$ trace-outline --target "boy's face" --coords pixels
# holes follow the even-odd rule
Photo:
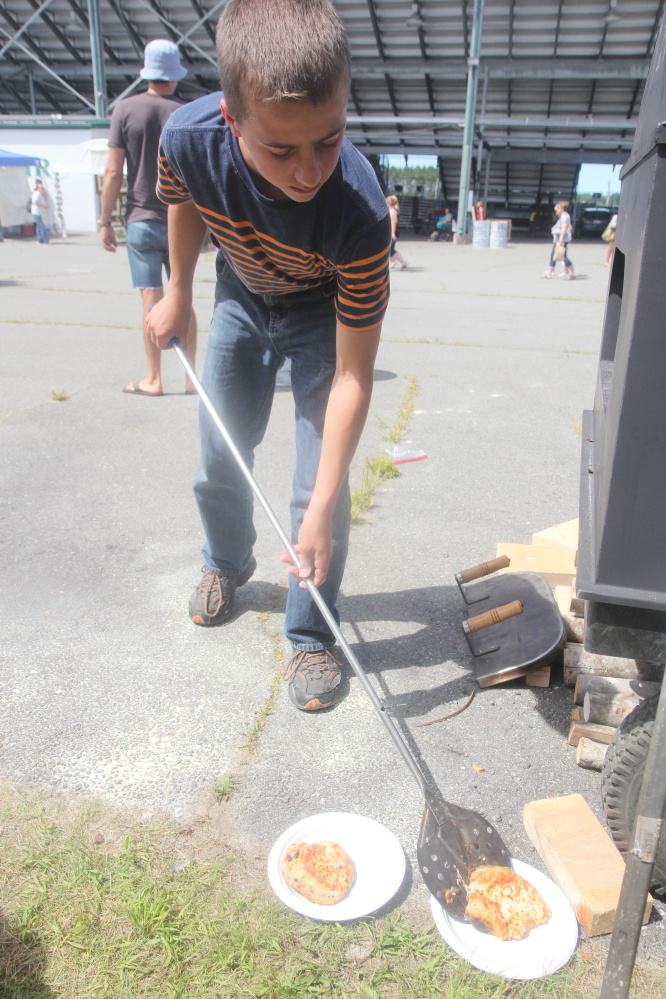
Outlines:
[[[222,112],[233,133],[238,139],[241,152],[259,190],[268,197],[277,198],[287,197],[298,202],[309,202],[331,175],[337,163],[345,127],[348,86],[345,81],[328,100],[316,106],[309,102],[285,101],[268,105],[253,101],[242,123],[233,117],[223,97],[221,101]]]

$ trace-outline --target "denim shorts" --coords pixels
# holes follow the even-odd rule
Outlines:
[[[167,225],[151,220],[128,223],[126,231],[126,242],[133,287],[143,289],[163,287],[162,268],[164,266],[168,278],[170,274],[168,244]]]

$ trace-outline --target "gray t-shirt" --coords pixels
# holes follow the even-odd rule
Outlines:
[[[151,220],[167,224],[167,207],[156,195],[158,149],[161,132],[172,112],[185,103],[174,96],[166,96],[145,92],[124,99],[114,108],[110,124],[108,146],[122,148],[126,154],[128,186],[125,223]]]

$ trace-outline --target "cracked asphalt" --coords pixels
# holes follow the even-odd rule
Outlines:
[[[238,594],[237,612],[224,628],[198,629],[189,622],[186,601],[200,574],[202,536],[191,488],[198,458],[197,399],[183,395],[184,377],[175,355],[164,356],[166,396],[154,400],[121,394],[121,386],[144,375],[138,293],[132,292],[125,254],[106,255],[93,235],[45,245],[8,239],[0,245],[2,367],[0,423],[4,466],[1,496],[0,579],[5,596],[0,655],[0,778],[76,797],[97,795],[146,815],[186,816],[209,796],[217,778],[231,768],[241,777],[225,816],[229,843],[266,857],[277,836],[295,821],[325,809],[358,812],[381,822],[398,836],[412,865],[401,901],[425,912],[428,896],[414,860],[422,804],[420,792],[351,671],[344,671],[341,702],[332,713],[312,716],[295,711],[282,685],[250,763],[239,767],[239,744],[269,695],[276,664],[271,628],[281,632],[285,582],[278,541],[262,511],[256,512],[258,572]],[[413,375],[419,388],[404,442],[428,454],[381,487],[366,521],[354,528],[339,607],[346,637],[425,773],[443,796],[480,810],[496,824],[515,856],[545,870],[522,829],[522,808],[535,798],[580,792],[601,818],[599,774],[576,767],[574,750],[564,746],[573,698],[557,673],[550,689],[527,688],[521,681],[479,691],[467,709],[448,721],[418,727],[459,707],[475,686],[460,622],[464,614],[453,573],[494,555],[497,541],[529,542],[533,532],[577,516],[581,413],[592,406],[608,275],[601,242],[576,245],[577,281],[540,280],[549,247],[524,241],[498,252],[406,239],[400,247],[411,268],[392,276],[392,296],[378,358],[371,412],[352,469],[352,485],[359,482],[365,458],[380,451]],[[281,521],[286,524],[293,463],[293,404],[289,390],[277,391],[266,439],[257,453],[255,476]],[[196,273],[195,304],[202,331],[212,312],[214,257],[203,253]],[[641,957],[661,962],[666,956],[665,908],[659,905],[642,934]],[[200,333],[199,368],[206,345]]]

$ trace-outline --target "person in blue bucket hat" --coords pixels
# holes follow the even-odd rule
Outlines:
[[[117,241],[111,218],[119,198],[125,164],[127,168],[127,192],[125,218],[127,251],[133,285],[141,291],[143,340],[147,363],[147,376],[124,386],[123,392],[143,396],[160,396],[164,394],[161,375],[161,351],[152,343],[146,327],[148,312],[164,295],[162,269],[170,276],[167,230],[167,207],[156,195],[158,149],[161,132],[171,113],[184,103],[175,96],[176,85],[188,72],[181,64],[178,46],[166,39],[154,39],[144,49],[144,65],[139,75],[148,82],[147,90],[121,100],[112,111],[109,136],[109,157],[102,188],[99,224],[101,243],[106,252],[116,253]],[[188,357],[194,366],[196,351],[196,318],[192,311],[188,341]],[[186,392],[193,393],[194,387],[186,381]]]

